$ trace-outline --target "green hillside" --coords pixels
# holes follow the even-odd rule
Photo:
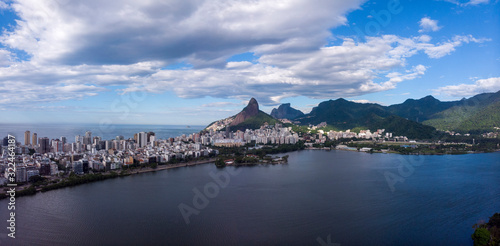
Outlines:
[[[313,109],[310,114],[298,119],[303,124],[318,124],[325,121],[329,126],[342,130],[353,129],[369,129],[372,131],[379,129],[386,129],[386,132],[391,132],[396,136],[406,136],[415,139],[431,139],[435,131],[434,127],[424,125],[392,114],[386,107],[376,104],[365,104],[353,102],[341,99],[323,102]]]
[[[423,122],[423,124],[429,125],[441,130],[452,130],[465,133],[468,132],[480,132],[491,131],[493,127],[500,125],[499,117],[500,118],[499,106],[500,98],[500,91],[496,93],[485,93],[477,95],[473,97],[456,102],[455,106],[441,112],[432,115],[431,119]]]
[[[418,122],[422,122],[431,118],[435,114],[441,112],[454,106],[458,102],[442,102],[438,100],[431,96],[427,96],[418,100],[412,99],[407,99],[404,103],[392,105],[387,107],[388,111],[394,114],[407,119]]]
[[[494,127],[500,127],[500,101],[492,104],[481,110],[470,117],[461,122],[457,129],[457,130],[465,132],[474,131],[481,130],[479,129],[490,131],[495,131]]]
[[[341,99],[325,101],[321,103],[316,107],[306,116],[295,119],[301,122],[301,124],[311,124],[315,125],[325,121],[327,124],[342,130],[351,129],[357,127],[366,126],[371,122],[375,116],[382,117],[386,117],[392,115],[383,106],[376,104],[364,104],[352,102],[341,98]]]
[[[258,129],[267,122],[269,125],[273,125],[280,122],[271,116],[259,110],[258,114],[247,119],[241,123],[237,125],[233,126],[230,127],[231,131],[237,131],[235,130],[245,131],[245,129]]]
[[[384,129],[388,132],[392,132],[394,136],[406,136],[411,139],[420,139],[418,140],[427,139],[431,139],[434,135],[436,130],[434,127],[425,125],[393,115],[376,121],[369,126],[372,131],[374,131],[377,129]]]

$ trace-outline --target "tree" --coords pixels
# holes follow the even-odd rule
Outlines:
[[[490,232],[485,228],[479,228],[475,230],[475,231],[471,236],[474,242],[474,246],[487,246],[490,239]]]
[[[35,183],[40,182],[45,180],[45,178],[44,178],[39,175],[33,175],[35,176],[31,176],[28,181],[31,183]]]
[[[222,158],[218,158],[215,162],[216,167],[221,168],[226,166],[226,165],[223,159]]]
[[[500,213],[496,213],[491,217],[490,218],[490,219],[487,225],[491,227],[495,226],[500,228]]]

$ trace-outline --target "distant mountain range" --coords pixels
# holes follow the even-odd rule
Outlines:
[[[259,110],[258,102],[252,97],[247,106],[236,115],[213,123],[206,128],[214,128],[221,125],[229,127],[231,131],[250,129],[256,129],[266,123],[271,125],[280,122],[276,119],[287,119],[301,125],[317,125],[323,122],[338,130],[357,129],[368,129],[372,130],[383,129],[396,135],[403,135],[410,138],[425,139],[431,138],[436,130],[453,130],[451,131],[477,133],[495,130],[495,127],[500,127],[500,91],[495,93],[482,93],[470,98],[457,101],[443,102],[431,96],[427,96],[418,100],[409,99],[402,103],[389,106],[384,106],[373,103],[357,103],[343,99],[331,100],[322,102],[309,113],[307,114],[291,107],[289,103],[283,104],[273,109],[270,115]]]
[[[359,127],[363,127],[372,129],[384,119],[390,116],[397,116],[407,121],[394,117],[389,118],[395,120],[407,127],[412,128],[416,127],[415,123],[419,123],[436,128],[440,130],[451,130],[461,132],[481,132],[494,130],[494,127],[500,127],[500,91],[495,93],[482,93],[468,99],[464,99],[456,101],[443,102],[431,96],[427,96],[418,100],[412,99],[408,99],[404,103],[388,106],[384,106],[373,103],[357,103],[343,99],[331,100],[320,103],[317,107],[313,108],[311,112],[302,116],[296,116],[289,114],[280,114],[284,118],[305,124],[311,124],[315,125],[324,122],[338,129],[343,130]],[[283,104],[287,112],[297,112],[288,104]],[[280,112],[280,108],[272,110],[274,112]],[[423,128],[427,131],[431,128]],[[281,116],[278,113],[273,115]]]

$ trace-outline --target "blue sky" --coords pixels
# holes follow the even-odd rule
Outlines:
[[[137,1],[125,0],[101,2],[96,0],[10,1],[1,0],[0,5],[0,109],[3,123],[66,123],[169,124],[203,125],[236,114],[253,96],[259,101],[262,111],[269,112],[281,103],[288,103],[306,113],[320,102],[340,97],[359,102],[374,102],[386,105],[400,103],[407,99],[432,95],[441,100],[455,100],[481,93],[500,91],[500,5],[497,0],[358,1],[256,0],[252,1],[208,0]]]

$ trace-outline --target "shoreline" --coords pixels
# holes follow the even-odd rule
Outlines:
[[[321,148],[313,147],[309,147],[304,149],[305,150],[322,150],[329,151],[333,150],[346,151],[363,153],[374,154],[389,154],[410,155],[457,155],[476,154],[491,153],[500,152],[500,149],[497,149],[489,151],[475,151],[463,153],[464,152],[454,153],[412,153],[406,154],[394,151],[380,152],[382,151],[375,151],[371,153],[367,151],[361,151],[357,150],[345,149],[339,148],[341,149],[333,148],[327,148],[325,147]]]
[[[145,173],[158,171],[165,170],[182,167],[194,166],[204,164],[214,163],[216,159],[217,158],[211,158],[207,160],[197,161],[192,161],[184,163],[180,163],[167,165],[159,165],[155,168],[148,167],[144,168],[140,168],[138,171],[134,170],[129,170],[129,174],[127,176],[129,175]]]
[[[157,168],[153,168],[149,167],[143,168],[138,169],[126,170],[124,174],[119,174],[115,176],[112,176],[112,172],[117,173],[113,170],[102,173],[94,173],[97,175],[101,175],[107,177],[102,180],[119,177],[124,177],[134,175],[146,173],[166,170],[175,168],[184,167],[194,166],[204,164],[214,163],[217,158],[211,158],[207,160],[197,161],[191,161],[189,162],[166,165],[158,165]],[[19,197],[31,195],[35,195],[38,193],[43,193],[48,191],[71,187],[80,185],[82,184],[74,185],[70,185],[58,188],[48,190],[44,191],[43,189],[47,186],[40,187],[36,187],[34,193],[26,194],[22,193],[19,196],[18,193],[28,189],[32,186],[28,183],[21,185],[16,187],[16,197]],[[5,195],[5,197],[0,197],[0,200],[7,199],[7,193],[3,189],[1,195]],[[63,182],[69,178],[67,176],[57,183]],[[91,181],[93,182],[81,183],[83,184],[92,183],[97,181]],[[89,174],[85,174],[78,177],[82,177]],[[6,189],[5,185],[3,188]]]

